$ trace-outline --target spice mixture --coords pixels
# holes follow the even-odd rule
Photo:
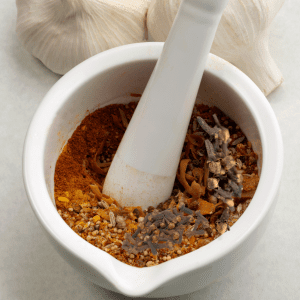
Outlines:
[[[244,212],[253,197],[259,180],[257,164],[257,156],[253,151],[250,143],[237,125],[217,108],[199,104],[195,105],[183,148],[176,179],[171,197],[156,207],[149,207],[144,211],[139,207],[121,207],[116,200],[102,193],[102,188],[108,169],[137,104],[135,101],[125,105],[111,105],[97,110],[86,117],[72,135],[58,159],[55,171],[55,198],[58,212],[68,225],[81,237],[93,245],[107,252],[122,262],[138,267],[150,267],[193,251],[209,243],[228,230]]]

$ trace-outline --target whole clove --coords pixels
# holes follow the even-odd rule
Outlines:
[[[222,150],[225,158],[227,156],[229,152],[228,147],[229,141],[230,143],[230,139],[229,137],[228,141],[222,144]]]
[[[232,146],[234,146],[240,143],[242,143],[245,138],[244,136],[239,138],[238,138],[231,143]]]
[[[242,189],[243,189],[242,185],[239,185],[235,182],[231,180],[229,180],[229,185],[232,189],[233,193],[233,196],[240,198],[242,194]]]
[[[142,228],[138,227],[134,234],[132,236],[133,239],[135,239],[141,231],[141,229]]]
[[[184,206],[183,205],[180,209],[180,211],[184,212],[185,213],[190,215],[193,214],[193,211],[190,209]]]
[[[211,136],[218,136],[218,134],[220,131],[220,129],[216,127],[213,128],[208,125],[205,121],[206,120],[202,119],[199,115],[199,117],[197,117],[197,120],[199,124],[205,132],[206,132]]]
[[[136,243],[136,242],[132,236],[128,233],[125,233],[124,238],[125,236],[125,239],[133,245],[137,244]]]
[[[207,150],[208,159],[211,161],[216,161],[217,159],[217,157],[213,146],[211,142],[207,139],[205,141],[206,150]]]
[[[234,193],[230,192],[224,190],[220,187],[218,187],[215,191],[220,195],[226,199],[232,199],[233,195],[233,194]]]
[[[201,236],[199,235],[204,235],[205,233],[205,231],[203,230],[198,230],[194,231],[187,231],[185,235],[189,238],[192,236],[198,235]]]

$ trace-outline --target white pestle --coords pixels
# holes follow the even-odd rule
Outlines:
[[[183,0],[181,4],[171,30],[165,44],[161,55],[156,65],[112,162],[104,183],[103,192],[115,199],[123,206],[140,206],[144,209],[150,206],[155,206],[169,198],[171,194],[182,149],[196,97],[207,59],[222,13],[227,4],[228,0]]]

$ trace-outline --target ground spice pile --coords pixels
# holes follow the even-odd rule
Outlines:
[[[171,197],[156,207],[149,207],[144,211],[139,207],[120,207],[117,201],[102,193],[102,187],[108,169],[137,104],[133,102],[126,105],[111,105],[100,109],[88,115],[77,128],[59,156],[55,171],[55,198],[58,212],[69,226],[80,236],[93,245],[107,252],[122,262],[138,267],[150,267],[193,251],[209,243],[228,230],[244,212],[253,197],[259,180],[257,164],[257,156],[253,151],[250,143],[237,125],[217,108],[199,104],[195,105],[182,152],[176,180]]]

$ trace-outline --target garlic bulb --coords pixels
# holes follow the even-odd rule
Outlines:
[[[148,6],[148,0],[16,0],[18,12],[16,30],[19,38],[26,49],[45,64],[50,69],[54,72],[60,74],[64,74],[72,68],[84,60],[102,51],[121,45],[144,41],[145,29],[145,19]]]
[[[165,41],[171,28],[179,7],[181,0],[152,0],[152,2],[150,3],[147,15],[147,25],[149,37],[150,40],[161,42]]]
[[[282,75],[269,52],[268,46],[269,28],[272,21],[284,2],[284,0],[230,0],[223,14],[211,49],[212,53],[225,59],[233,64],[249,76],[263,92],[266,96],[282,83],[283,79]],[[182,0],[153,0],[149,6],[148,13],[147,25],[150,38],[155,41],[165,41],[172,24],[181,1]]]

